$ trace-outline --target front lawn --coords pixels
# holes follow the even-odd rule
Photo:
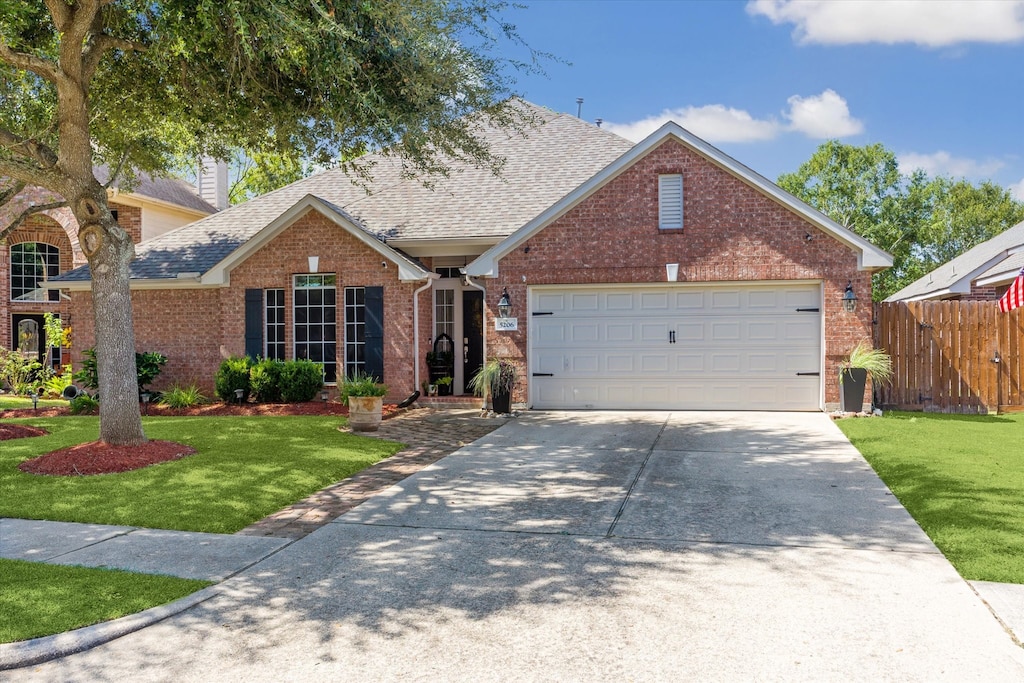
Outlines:
[[[30,397],[8,394],[0,394],[0,410],[31,409],[33,405]],[[69,401],[62,399],[40,399],[37,404],[39,408],[56,407],[68,407]]]
[[[16,560],[0,559],[0,643],[7,643],[55,634],[117,618],[176,600],[212,584],[211,582],[114,570],[43,564]]]
[[[143,418],[148,438],[186,443],[198,451],[195,455],[129,472],[93,476],[57,477],[28,474],[16,469],[19,462],[61,448],[97,439],[97,417],[63,417],[11,420],[49,430],[48,436],[0,441],[0,517],[81,522],[222,533],[232,533],[400,450],[400,444],[337,431],[344,419],[334,416],[255,417],[157,417]]]
[[[1024,584],[1024,414],[976,416],[889,412],[881,419],[847,419],[836,422],[920,525],[965,579]]]

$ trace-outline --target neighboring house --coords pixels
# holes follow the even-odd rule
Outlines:
[[[363,188],[339,170],[326,171],[144,243],[131,267],[137,347],[169,356],[160,382],[195,381],[208,390],[222,357],[247,354],[286,359],[302,356],[323,364],[327,383],[360,370],[382,377],[393,398],[404,398],[428,378],[426,355],[440,334],[455,340],[454,391],[460,394],[485,357],[513,357],[521,368],[513,400],[537,408],[624,408],[818,410],[838,402],[835,378],[839,361],[858,340],[871,336],[871,305],[845,312],[842,300],[848,282],[864,304],[871,301],[870,273],[892,264],[890,256],[672,122],[637,145],[581,120],[524,103],[539,124],[523,135],[485,127],[480,133],[506,162],[500,177],[460,164],[430,189],[404,175],[397,161],[376,157],[372,180]],[[72,301],[78,348],[91,346],[89,275],[85,267],[60,278]],[[494,319],[504,291],[512,302],[515,324]]]
[[[34,214],[0,242],[0,347],[46,355],[45,336],[42,332],[43,315],[48,312],[74,324],[67,296],[62,297],[58,289],[49,286],[47,281],[87,262],[77,242],[78,225],[69,208],[62,208]],[[183,181],[174,179],[155,179],[142,174],[132,191],[121,191],[116,182],[108,191],[109,205],[120,225],[138,242],[155,237],[214,213],[217,209],[198,195],[195,189]],[[9,225],[15,216],[30,205],[53,202],[56,196],[40,188],[28,188],[5,207],[0,207],[0,229]],[[97,168],[97,178],[104,183],[109,176],[106,168]],[[60,350],[55,348],[53,359],[55,366],[62,362]]]
[[[965,252],[890,296],[886,301],[946,300],[981,301],[1000,299],[1024,266],[1024,222],[1022,222]]]

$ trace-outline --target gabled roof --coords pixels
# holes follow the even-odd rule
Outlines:
[[[432,274],[423,265],[389,246],[368,231],[361,223],[339,207],[312,195],[306,195],[248,239],[240,242],[229,235],[217,236],[197,249],[185,245],[175,248],[160,247],[161,240],[155,239],[139,245],[137,256],[130,265],[130,277],[133,281],[166,282],[171,279],[176,284],[186,286],[219,286],[229,284],[230,270],[311,210],[316,210],[398,267],[399,279],[403,281],[416,281],[428,278]],[[86,284],[90,279],[89,266],[84,266],[49,280],[54,282]],[[72,284],[69,289],[81,288]]]
[[[136,181],[130,190],[122,190],[119,180],[112,184],[112,188],[118,191],[153,199],[169,204],[205,214],[217,213],[217,209],[199,196],[193,186],[179,178],[155,178],[145,173],[138,173]],[[97,180],[104,185],[109,179],[110,172],[106,166],[97,166],[94,170]]]
[[[1024,264],[1024,222],[1021,222],[949,261],[890,296],[886,301],[906,301],[949,298],[953,296],[970,293],[972,283],[977,279],[979,285],[988,286],[1008,283],[1014,279]]]
[[[227,209],[138,245],[139,256],[131,265],[132,279],[173,280],[180,274],[206,273],[229,257],[309,194],[340,210],[371,237],[399,248],[429,240],[474,240],[490,244],[500,241],[632,147],[632,142],[577,118],[518,100],[514,102],[535,124],[521,133],[482,124],[477,134],[496,156],[506,159],[499,176],[457,160],[445,160],[451,170],[447,178],[433,178],[433,187],[425,187],[420,179],[410,178],[398,160],[381,154],[367,155],[358,162],[370,166],[371,179],[364,185],[341,169],[331,169]],[[90,275],[80,269],[65,275],[62,280],[87,281]]]
[[[892,265],[892,257],[885,252],[757,173],[670,120],[660,128],[514,233],[485,252],[466,267],[466,273],[471,276],[492,277],[497,276],[499,260],[527,239],[570,210],[623,172],[649,152],[667,140],[674,139],[700,154],[715,164],[796,213],[826,233],[848,246],[858,254],[858,265],[861,270],[878,270]]]

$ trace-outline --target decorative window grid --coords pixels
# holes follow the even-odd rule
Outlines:
[[[325,383],[333,383],[337,381],[336,336],[336,276],[332,274],[314,275],[294,275],[294,339],[295,359],[305,358],[323,366]]]
[[[59,302],[59,289],[42,289],[45,280],[60,275],[60,252],[58,247],[43,243],[26,242],[10,246],[10,270],[11,300]]]
[[[365,347],[366,339],[365,335],[366,329],[365,288],[361,287],[346,287],[345,295],[345,376],[352,377],[361,373],[365,373],[366,363]]]
[[[285,334],[286,330],[285,315],[285,289],[265,289],[265,340],[264,357],[269,359],[286,360],[286,349]]]

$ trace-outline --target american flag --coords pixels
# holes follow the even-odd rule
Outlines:
[[[1024,305],[1024,267],[1020,272],[1006,292],[999,301],[999,307],[1001,312],[1008,312],[1020,306]]]

